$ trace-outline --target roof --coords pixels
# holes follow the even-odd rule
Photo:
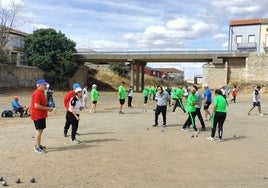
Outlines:
[[[263,19],[257,18],[252,18],[254,19],[249,19],[235,20],[231,20],[230,25],[231,26],[245,25],[249,25],[264,24],[268,24],[268,18],[261,18]]]
[[[1,28],[1,32],[10,32],[8,33],[12,34],[25,37],[29,34],[15,29],[2,26],[0,26]]]
[[[173,68],[155,68],[157,71],[167,73],[180,73],[183,71]]]

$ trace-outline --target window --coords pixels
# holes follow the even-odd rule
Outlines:
[[[236,43],[242,43],[242,36],[240,35],[238,36],[236,36]]]
[[[255,35],[249,35],[248,38],[248,42],[251,43],[255,43]]]

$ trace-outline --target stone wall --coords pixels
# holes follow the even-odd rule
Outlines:
[[[223,86],[226,85],[227,81],[227,68],[225,64],[214,64],[211,63],[203,65],[203,84],[208,84],[210,88],[218,88]]]
[[[203,84],[208,84],[212,88],[218,88],[229,84],[236,83],[236,84],[243,83],[253,83],[268,84],[268,54],[250,54],[246,59],[240,58],[234,58],[226,60],[224,64],[214,64],[212,63],[203,65]]]
[[[246,76],[245,80],[248,82],[268,82],[268,54],[260,54],[262,55],[255,54],[251,54],[247,59]]]
[[[20,87],[35,87],[35,81],[43,77],[44,73],[42,70],[36,67],[24,66],[17,66],[5,64],[0,64],[0,89],[1,87],[3,88],[7,87],[11,88]]]

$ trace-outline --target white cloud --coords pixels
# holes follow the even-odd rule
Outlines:
[[[193,40],[204,35],[212,32],[216,27],[215,25],[207,23],[201,20],[196,20],[189,18],[183,17],[185,18],[180,18],[167,21],[167,23],[163,25],[153,25],[149,26],[145,29],[143,33],[129,33],[125,34],[123,38],[128,42],[133,44],[134,43],[138,45],[150,47],[150,46],[157,47],[172,47],[179,48],[184,44],[184,40]]]
[[[227,34],[219,33],[220,34],[213,35],[213,39],[226,39],[228,37]]]

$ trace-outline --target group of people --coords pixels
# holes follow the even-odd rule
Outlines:
[[[226,118],[226,112],[227,102],[222,93],[218,88],[215,92],[215,96],[213,102],[213,110],[211,114],[209,111],[209,107],[212,102],[212,95],[208,86],[206,84],[203,98],[201,94],[198,90],[198,87],[194,85],[190,90],[187,97],[186,102],[186,107],[184,110],[188,113],[188,117],[180,130],[185,131],[192,126],[196,134],[199,134],[199,130],[196,127],[195,121],[195,117],[198,116],[201,124],[201,130],[206,130],[205,124],[202,116],[200,111],[203,101],[204,105],[205,117],[209,116],[212,121],[212,127],[211,136],[207,138],[210,140],[215,140],[215,134],[217,126],[218,128],[218,134],[219,140],[217,141],[222,141],[223,127],[224,122]],[[160,86],[157,87],[156,102],[157,106],[155,112],[155,122],[152,127],[158,126],[158,117],[160,113],[162,113],[163,121],[163,126],[166,127],[166,116],[168,101],[170,100],[170,96],[167,91],[166,91]],[[181,101],[181,94],[182,96],[181,88],[178,89],[179,96],[177,99],[173,94],[173,100],[174,98],[180,105]]]
[[[36,143],[34,148],[35,152],[40,153],[46,153],[46,147],[41,144],[41,139],[43,131],[46,127],[46,119],[49,111],[50,112],[55,108],[55,104],[51,105],[46,89],[49,84],[43,79],[41,79],[36,82],[37,89],[33,93],[31,99],[31,103],[30,107],[31,111],[31,118],[34,123],[36,131]],[[71,139],[72,144],[78,144],[81,142],[76,139],[77,131],[80,118],[79,115],[80,110],[87,105],[87,98],[83,97],[85,94],[85,90],[82,89],[78,83],[73,83],[73,89],[66,93],[64,97],[64,106],[66,110],[66,117],[65,115],[66,120],[64,128],[64,136],[67,137],[67,132],[72,124]],[[99,94],[96,89],[98,85],[94,84],[92,85],[91,96],[92,102],[93,104],[91,110],[92,112],[96,112],[96,106],[98,99]]]
[[[182,131],[187,131],[187,128],[193,127],[195,133],[199,135],[199,131],[196,127],[195,118],[197,116],[201,124],[201,130],[206,130],[205,124],[201,113],[202,103],[204,106],[205,120],[211,119],[212,125],[211,136],[206,139],[213,141],[215,140],[216,129],[218,128],[218,141],[222,141],[223,133],[223,125],[226,118],[226,110],[228,104],[226,98],[220,89],[216,89],[214,97],[212,101],[212,95],[211,91],[207,85],[204,85],[204,92],[203,96],[198,90],[198,87],[194,85],[189,91],[186,101],[186,107],[180,106],[188,115],[188,117],[181,128]],[[36,144],[34,148],[37,153],[46,153],[46,147],[41,144],[41,138],[43,131],[46,127],[46,120],[48,113],[52,111],[55,106],[49,106],[46,93],[45,91],[48,84],[44,79],[41,79],[36,82],[37,89],[32,94],[30,107],[31,111],[31,118],[34,123],[36,131]],[[80,118],[79,115],[80,110],[86,105],[83,95],[84,94],[83,90],[78,83],[74,83],[72,88],[64,97],[64,104],[66,111],[66,120],[64,128],[64,136],[67,137],[67,132],[72,124],[71,138],[71,142],[78,145],[80,141],[76,139],[77,131]],[[157,85],[157,91],[155,95],[156,107],[153,127],[158,126],[158,116],[162,113],[163,121],[163,126],[165,127],[167,123],[166,115],[167,111],[167,106],[169,103],[171,96],[163,87]],[[128,98],[128,107],[132,107],[132,101],[133,89],[131,85],[126,92],[125,86],[125,82],[122,81],[118,89],[119,107],[119,114],[124,114],[123,107],[127,96]],[[257,106],[260,114],[261,114],[260,97],[260,92],[261,87],[257,86],[253,92],[253,107],[249,110],[248,115]],[[97,85],[93,84],[92,86],[91,95],[93,105],[90,111],[95,112],[99,94],[96,89]],[[213,109],[211,114],[208,109],[211,104],[213,104]],[[179,91],[176,100],[180,100],[181,95],[181,91]],[[17,97],[14,97],[18,103]],[[178,105],[183,102],[179,101]]]

